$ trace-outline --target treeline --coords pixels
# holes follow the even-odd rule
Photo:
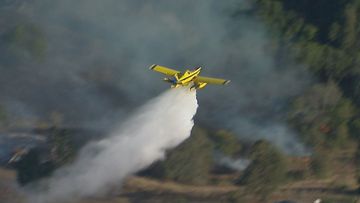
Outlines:
[[[358,171],[360,171],[359,143],[360,121],[359,117],[360,95],[360,40],[360,0],[350,0],[328,1],[323,0],[315,1],[306,0],[302,1],[288,0],[252,0],[255,6],[253,11],[268,27],[276,44],[289,52],[292,58],[300,64],[304,64],[315,79],[314,84],[293,100],[289,112],[289,124],[298,131],[305,143],[313,148],[313,166],[318,176],[325,177],[331,175],[335,164],[334,157],[341,151],[347,151],[352,154]],[[360,182],[360,173],[356,172]]]
[[[251,15],[255,15],[265,23],[271,34],[274,48],[281,56],[284,52],[299,64],[304,64],[307,69],[315,77],[314,84],[291,101],[288,110],[288,120],[291,127],[298,132],[304,143],[311,147],[312,154],[309,160],[305,160],[309,165],[302,169],[293,169],[291,164],[292,160],[266,141],[262,140],[250,144],[240,143],[236,136],[230,132],[223,131],[215,132],[209,132],[198,127],[194,129],[191,137],[175,149],[167,151],[166,159],[155,163],[150,167],[138,174],[166,180],[171,180],[187,184],[203,185],[208,184],[217,184],[213,177],[216,161],[213,156],[215,152],[234,158],[246,158],[250,160],[250,165],[242,172],[233,171],[236,177],[227,184],[237,184],[245,188],[246,193],[260,194],[260,198],[264,198],[279,187],[290,181],[301,180],[308,177],[323,178],[332,175],[335,154],[348,150],[352,155],[357,171],[357,176],[360,184],[360,144],[359,146],[360,118],[359,110],[360,102],[360,41],[356,40],[360,38],[360,0],[341,0],[333,1],[321,0],[315,1],[305,0],[301,1],[293,0],[248,0],[254,4]],[[46,54],[47,45],[45,35],[39,27],[30,23],[16,23],[0,34],[1,47],[1,61],[9,61],[4,57],[27,57],[33,60],[41,60]],[[49,174],[55,168],[71,162],[76,150],[72,145],[68,132],[54,129],[51,139],[51,145],[54,150],[52,163],[44,168],[36,167],[36,163],[41,162],[38,154],[31,154],[20,163],[18,167],[19,181],[24,184]],[[7,116],[4,109],[0,108],[0,120],[5,126]]]
[[[239,186],[239,191],[229,198],[236,202],[247,198],[248,197],[264,200],[280,187],[287,183],[304,179],[311,177],[321,178],[324,170],[322,159],[318,161],[318,157],[304,158],[303,162],[307,164],[300,169],[295,167],[293,162],[299,162],[292,157],[287,156],[269,142],[264,140],[260,140],[250,143],[240,142],[235,134],[222,130],[216,132],[208,131],[197,126],[195,126],[190,137],[177,147],[171,150],[167,151],[165,159],[154,163],[148,168],[138,173],[138,175],[165,180],[170,180],[185,184],[196,185],[235,185]],[[248,159],[250,163],[245,170],[235,170],[226,165],[219,165],[218,158],[214,153],[219,153],[225,156],[235,159],[241,158]],[[231,178],[226,180],[219,181],[216,177],[221,174],[231,174]],[[218,167],[228,170],[219,171]]]
[[[322,81],[333,80],[340,85],[342,90],[358,104],[360,93],[358,89],[360,72],[359,65],[360,49],[358,39],[360,35],[360,26],[359,22],[360,18],[360,1],[356,0],[338,1],[334,2],[322,1],[312,2],[308,1],[296,2],[289,0],[253,0],[256,6],[254,11],[267,25],[277,40],[281,41],[281,45],[289,48],[293,56],[299,63],[306,64],[311,72]],[[323,13],[322,8],[329,8],[323,15],[319,15],[314,18],[315,13]],[[312,5],[316,5],[316,9],[308,9]],[[333,22],[328,20],[333,18]],[[330,5],[339,5],[337,6],[328,6]]]
[[[290,0],[252,0],[254,5],[250,15],[255,15],[265,23],[272,37],[274,49],[281,56],[289,57],[305,67],[314,77],[314,83],[291,101],[288,110],[288,121],[290,126],[297,131],[303,141],[311,148],[312,156],[304,161],[309,164],[305,170],[289,169],[289,159],[268,142],[261,140],[248,147],[248,150],[243,151],[244,146],[232,146],[237,142],[224,137],[216,137],[208,136],[213,143],[201,148],[193,148],[191,144],[199,135],[195,132],[192,137],[173,151],[169,152],[167,159],[154,165],[155,171],[160,170],[162,178],[194,184],[209,182],[207,174],[212,165],[206,155],[202,159],[200,168],[197,160],[190,155],[195,153],[202,157],[201,151],[213,151],[214,147],[226,154],[232,154],[231,149],[235,147],[238,152],[250,159],[251,163],[243,173],[239,174],[236,183],[245,187],[247,191],[264,196],[268,195],[278,187],[289,181],[304,179],[308,177],[317,178],[324,178],[335,174],[335,164],[340,164],[334,158],[345,151],[352,158],[346,166],[352,165],[352,160],[359,160],[360,149],[356,150],[359,141],[360,119],[359,109],[360,103],[360,43],[357,39],[360,35],[360,0],[342,0],[334,2],[320,0],[315,2],[306,0],[301,2]],[[360,161],[355,161],[357,165],[360,172]],[[194,166],[191,171],[185,168]],[[245,15],[250,14],[247,10]],[[199,139],[195,141],[201,143]]]

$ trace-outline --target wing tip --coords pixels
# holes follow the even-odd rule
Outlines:
[[[149,69],[152,70],[158,65],[156,64],[154,64],[150,66]]]
[[[224,85],[226,85],[230,83],[232,81],[230,80],[225,80],[223,84]]]

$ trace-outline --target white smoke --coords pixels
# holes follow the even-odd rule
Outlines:
[[[156,98],[151,100],[137,111],[110,136],[100,141],[92,143],[86,146],[81,152],[75,163],[56,172],[54,176],[40,184],[41,188],[47,188],[45,192],[43,189],[29,197],[29,202],[54,202],[72,200],[83,197],[104,192],[109,186],[119,184],[126,176],[146,167],[156,160],[164,158],[164,153],[166,149],[174,147],[189,137],[193,126],[193,116],[195,115],[197,108],[196,92],[178,88],[167,91]]]
[[[237,171],[242,171],[246,169],[251,162],[249,159],[241,158],[233,158],[229,156],[227,156],[221,153],[216,153],[215,155],[215,159],[218,165],[225,166],[229,168],[230,169]]]

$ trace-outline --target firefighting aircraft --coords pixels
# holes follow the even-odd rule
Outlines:
[[[198,89],[202,89],[203,88],[208,84],[224,85],[228,84],[231,80],[226,80],[224,79],[207,77],[199,76],[199,75],[201,71],[201,67],[197,67],[193,70],[187,70],[183,73],[179,71],[159,65],[154,64],[149,68],[152,70],[159,72],[168,76],[171,76],[164,78],[165,83],[166,82],[171,83],[171,87],[174,88],[181,86],[187,86],[191,85],[190,90]]]

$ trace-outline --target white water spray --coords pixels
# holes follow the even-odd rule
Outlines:
[[[40,185],[48,188],[30,196],[30,202],[54,202],[71,200],[103,192],[111,185],[118,184],[127,176],[144,168],[152,163],[156,160],[164,158],[165,150],[176,146],[189,137],[193,124],[193,116],[195,115],[197,108],[196,92],[185,89],[178,88],[172,89],[151,100],[137,111],[109,137],[100,141],[89,144],[83,149],[75,163],[56,172],[55,175]]]

